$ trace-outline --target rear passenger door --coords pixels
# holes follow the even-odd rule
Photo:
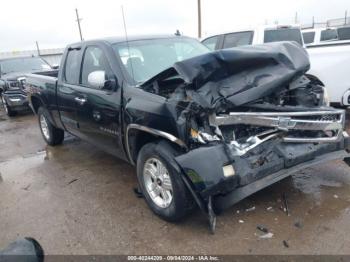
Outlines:
[[[123,153],[120,136],[121,128],[120,122],[121,120],[121,88],[117,88],[117,79],[112,70],[105,51],[105,47],[101,45],[91,45],[85,47],[83,53],[79,83],[75,88],[76,94],[76,105],[77,119],[79,127],[79,136],[93,144],[117,156],[122,157]],[[105,86],[97,86],[94,83],[97,77],[103,76],[106,83],[110,83]]]
[[[81,50],[80,46],[75,48],[69,48],[65,57],[64,67],[62,71],[61,81],[58,81],[57,96],[57,102],[59,109],[61,120],[65,128],[71,133],[78,136],[78,125],[76,111],[76,104],[75,97],[77,97],[77,92],[75,87],[79,82],[80,67],[81,59]]]

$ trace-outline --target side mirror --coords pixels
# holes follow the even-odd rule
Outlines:
[[[95,71],[91,72],[88,76],[88,83],[91,87],[99,89],[111,90],[115,90],[117,86],[117,83],[115,79],[106,80],[106,76],[105,71],[99,70],[100,71]]]
[[[88,83],[91,87],[100,89],[104,88],[106,81],[106,76],[105,71],[99,70],[100,71],[95,71],[91,72],[88,76]]]
[[[53,64],[51,68],[55,70],[59,69],[59,65],[58,64],[54,64],[54,66]]]

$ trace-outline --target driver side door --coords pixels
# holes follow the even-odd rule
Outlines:
[[[113,72],[102,47],[96,45],[92,46],[87,46],[84,51],[82,60],[79,84],[76,88],[76,108],[79,133],[80,137],[110,153],[117,156],[122,157],[123,153],[120,137],[121,127],[120,123],[121,119],[121,89],[115,86],[105,85],[97,86],[95,82],[97,76],[105,78],[105,83],[111,82],[116,83],[116,77]]]

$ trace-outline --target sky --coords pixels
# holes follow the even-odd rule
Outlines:
[[[0,52],[10,51],[31,50],[36,48],[35,42],[38,41],[40,48],[58,48],[80,40],[75,14],[76,7],[82,20],[81,25],[84,40],[110,36],[124,36],[124,31],[121,6],[123,6],[125,15],[128,35],[139,34],[173,34],[177,29],[186,36],[197,37],[197,0],[67,0],[33,0],[29,1],[23,0],[2,0],[0,12]],[[252,27],[267,23],[272,24],[276,21],[281,24],[294,23],[296,12],[299,23],[304,24],[310,24],[314,15],[316,23],[330,19],[344,17],[345,10],[349,10],[350,17],[350,0],[344,0],[214,0],[202,0],[202,32],[203,36],[246,27]]]

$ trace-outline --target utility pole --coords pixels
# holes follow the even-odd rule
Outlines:
[[[295,16],[295,24],[299,23],[298,22],[298,13],[296,11]]]
[[[315,23],[314,16],[312,18],[312,28],[314,28],[315,27]]]
[[[42,55],[40,53],[40,51],[38,41],[36,41],[36,44],[38,56]]]
[[[201,38],[202,36],[202,32],[201,34],[202,29],[201,26],[202,28],[201,21],[201,0],[197,0],[198,2],[197,7],[198,5],[198,38]]]
[[[79,18],[78,10],[76,7],[75,12],[76,10],[76,16],[77,20],[76,20],[78,24],[78,27],[80,36],[80,40],[83,41],[82,33],[81,28],[80,21],[83,19]]]

